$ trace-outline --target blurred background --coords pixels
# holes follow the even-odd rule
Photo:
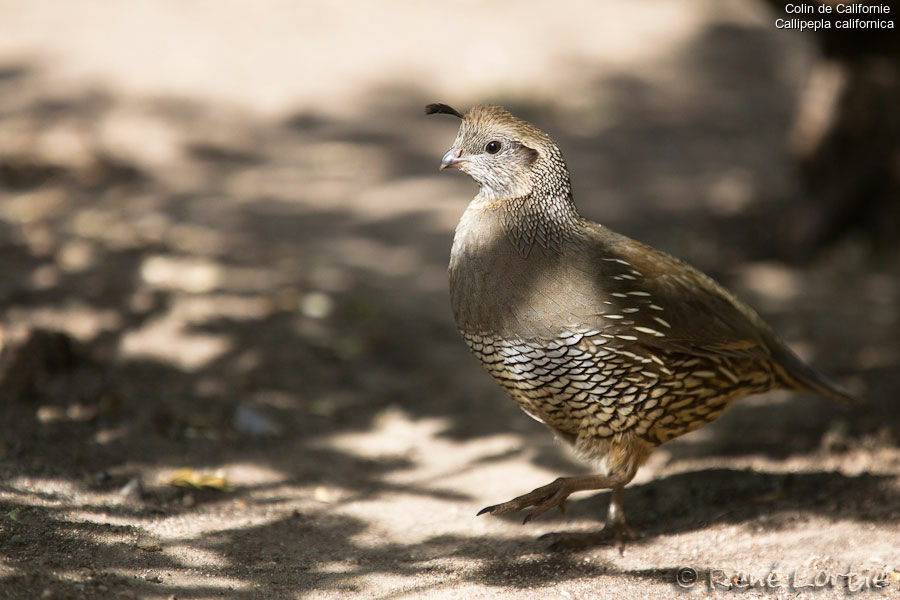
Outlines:
[[[515,598],[564,580],[574,595],[609,577],[661,598],[672,567],[686,560],[718,568],[757,565],[759,535],[784,560],[890,560],[899,538],[900,343],[900,150],[900,58],[895,30],[818,35],[775,29],[784,4],[747,0],[648,0],[644,2],[460,2],[440,5],[399,0],[376,2],[39,1],[0,3],[0,588],[10,598],[390,597],[505,592]],[[473,518],[477,509],[583,469],[506,398],[468,353],[455,332],[447,300],[446,267],[454,224],[477,189],[470,179],[436,170],[457,131],[455,119],[423,115],[427,102],[503,104],[555,136],[568,161],[582,214],[697,265],[756,307],[799,353],[867,400],[845,411],[812,397],[772,394],[746,400],[720,421],[660,449],[625,496],[630,521],[647,536],[624,556],[603,561],[544,554],[534,535],[562,528],[593,527],[605,509],[606,494],[572,501],[570,512],[521,529],[516,520]],[[816,557],[797,532],[818,529]]]

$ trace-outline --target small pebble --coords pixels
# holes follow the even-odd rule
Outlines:
[[[162,550],[162,546],[159,540],[150,536],[146,535],[142,535],[136,542],[136,546],[141,549],[150,552],[157,552]]]
[[[138,478],[132,478],[123,486],[118,491],[118,495],[123,498],[130,500],[139,500],[142,492],[142,484]]]
[[[303,297],[300,303],[300,311],[304,316],[315,319],[321,319],[330,315],[333,309],[333,302],[330,296],[321,292],[310,292]]]
[[[233,420],[234,427],[239,432],[254,437],[261,437],[281,434],[281,428],[273,419],[257,408],[245,405],[241,405],[237,407]]]

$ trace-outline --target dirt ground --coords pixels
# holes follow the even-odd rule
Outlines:
[[[365,8],[346,3],[147,1],[0,2],[0,599],[391,598],[845,598],[849,571],[867,599],[900,597],[900,253],[850,237],[801,268],[770,259],[784,209],[800,191],[785,150],[793,111],[814,56],[808,38],[772,27],[773,15],[751,0],[650,0],[642,3],[458,2],[452,5],[394,0]],[[660,448],[626,491],[625,512],[640,537],[621,552],[610,546],[569,553],[548,553],[541,533],[598,528],[609,493],[575,495],[566,510],[522,526],[521,515],[475,517],[477,511],[565,475],[589,471],[509,401],[469,354],[455,332],[447,300],[446,267],[453,227],[476,188],[466,177],[436,169],[457,128],[450,118],[423,116],[423,105],[436,100],[464,108],[483,101],[501,102],[553,134],[568,157],[581,211],[614,229],[683,257],[713,275],[753,305],[801,354],[867,400],[861,407],[842,409],[813,396],[774,394],[748,398],[715,423]],[[725,590],[742,573],[762,580],[774,572],[786,587],[756,582],[750,590]]]

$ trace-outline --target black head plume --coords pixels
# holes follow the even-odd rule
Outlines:
[[[448,114],[453,115],[461,119],[464,118],[462,114],[448,105],[439,103],[428,104],[425,108],[425,114]]]

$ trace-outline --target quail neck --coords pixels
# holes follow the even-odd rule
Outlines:
[[[442,159],[442,168],[456,168],[472,177],[480,186],[479,192],[467,207],[456,229],[449,268],[452,308],[462,331],[536,335],[545,324],[555,328],[572,318],[562,314],[550,321],[531,318],[536,306],[553,314],[560,312],[548,302],[566,282],[559,279],[575,266],[570,259],[580,254],[571,250],[582,245],[578,242],[592,224],[580,218],[573,201],[568,171],[560,150],[549,136],[499,107],[479,106],[468,113],[453,144]],[[585,289],[570,291],[574,298],[591,292]],[[567,280],[581,282],[578,277]]]

